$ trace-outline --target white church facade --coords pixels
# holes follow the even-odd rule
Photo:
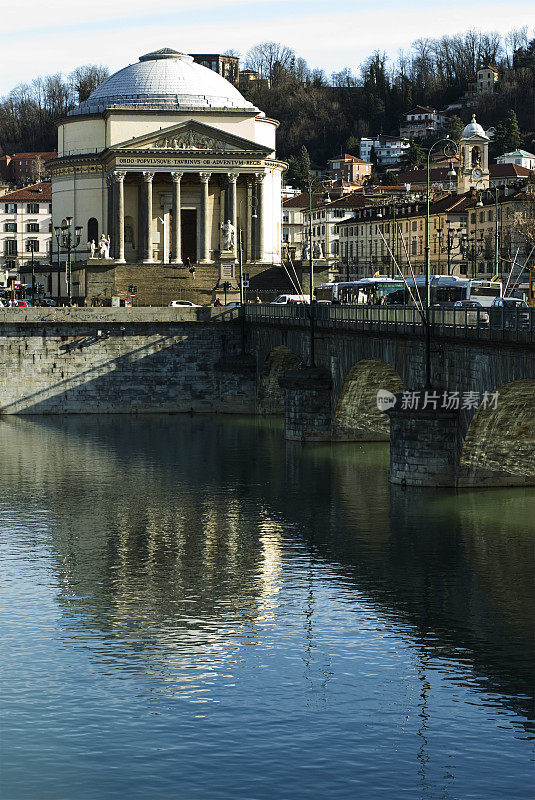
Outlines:
[[[247,101],[232,84],[214,72],[194,62],[191,57],[168,48],[148,54],[105,80],[90,97],[58,124],[58,159],[51,163],[53,226],[59,226],[69,217],[73,228],[81,227],[81,243],[75,256],[74,297],[94,297],[116,291],[118,281],[140,283],[146,273],[153,283],[159,279],[155,265],[194,265],[199,272],[235,283],[239,240],[244,264],[258,270],[281,263],[281,177],[286,165],[276,158],[276,123]],[[66,259],[54,243],[53,260]],[[99,240],[110,244],[99,253]]]

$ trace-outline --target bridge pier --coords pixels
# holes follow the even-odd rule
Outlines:
[[[332,412],[331,408],[332,386],[332,379],[329,371],[320,367],[308,368],[291,370],[283,374],[279,379],[279,385],[285,390],[284,435],[287,440],[304,442],[309,441],[331,441],[332,433]]]
[[[460,430],[458,410],[446,410],[441,408],[403,409],[401,405],[401,395],[397,395],[396,406],[387,411],[390,418],[390,481],[395,484],[428,487],[456,487],[458,480],[459,463],[463,440]]]

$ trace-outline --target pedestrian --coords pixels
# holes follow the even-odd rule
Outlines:
[[[259,296],[256,296],[255,301],[256,304],[261,304],[262,302]]]
[[[214,302],[214,307],[222,307],[222,303],[219,297],[217,297]]]

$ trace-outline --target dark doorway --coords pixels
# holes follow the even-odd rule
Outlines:
[[[197,261],[197,214],[195,209],[183,209],[181,212],[181,230],[182,252],[182,262],[188,257],[193,264]]]

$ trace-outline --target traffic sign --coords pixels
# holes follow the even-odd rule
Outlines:
[[[249,288],[249,280],[244,278],[244,281],[243,279],[242,284],[243,288]]]

